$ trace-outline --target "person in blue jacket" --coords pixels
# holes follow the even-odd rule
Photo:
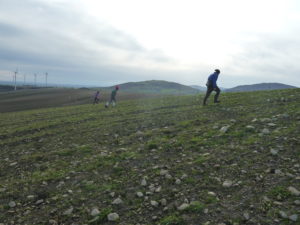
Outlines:
[[[208,80],[206,84],[207,88],[207,91],[203,101],[203,104],[205,107],[206,103],[206,102],[212,91],[215,91],[216,93],[216,95],[214,97],[214,103],[220,103],[220,101],[218,101],[218,99],[220,92],[221,91],[217,85],[217,80],[220,73],[220,70],[218,69],[216,69],[215,72],[208,77]]]

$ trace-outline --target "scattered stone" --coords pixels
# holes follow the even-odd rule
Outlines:
[[[100,210],[99,212],[98,208],[94,208],[91,212],[91,216],[94,216],[92,217],[99,215],[100,214]]]
[[[156,216],[152,216],[152,220],[157,220],[159,218]]]
[[[247,130],[254,130],[256,128],[254,126],[248,125],[246,127]]]
[[[291,186],[289,187],[288,188],[288,189],[292,195],[299,196],[300,195],[300,191],[299,191],[295,188]]]
[[[300,200],[295,200],[294,203],[296,205],[300,205]]]
[[[36,197],[33,195],[29,195],[28,194],[27,199],[32,200]]]
[[[115,199],[112,203],[112,204],[117,205],[124,203],[123,202],[121,198],[119,198]]]
[[[38,200],[37,200],[35,204],[38,205],[44,202],[44,200],[42,199]]]
[[[56,220],[50,219],[49,222],[50,225],[57,225],[58,223]]]
[[[159,188],[158,186],[155,190],[156,193],[159,193],[161,190],[162,189],[160,185]]]
[[[226,187],[227,188],[232,186],[233,184],[233,182],[229,180],[225,180],[223,183],[223,187]]]
[[[298,219],[298,215],[296,214],[292,214],[294,215],[289,216],[289,218],[291,221],[296,222]]]
[[[209,211],[206,207],[203,212],[206,214],[208,214]]]
[[[0,192],[5,192],[7,190],[4,188],[0,188]]]
[[[10,163],[10,166],[14,166],[18,164],[17,162],[12,162],[14,163]]]
[[[166,206],[167,204],[167,200],[165,199],[161,199],[160,203],[161,203],[162,206]]]
[[[111,197],[115,197],[115,192],[111,192],[110,195]]]
[[[179,185],[180,183],[181,185],[181,180],[180,179],[176,179],[175,184]]]
[[[271,149],[270,152],[273,156],[274,154],[274,156],[278,154],[278,150],[274,149]]]
[[[16,205],[17,204],[13,201],[10,201],[8,205],[9,205],[10,208],[14,208]]]
[[[243,213],[243,215],[244,219],[248,221],[250,218],[250,216],[248,212],[247,212]]]
[[[259,120],[262,122],[269,122],[273,121],[269,118],[263,118]]]
[[[107,215],[108,222],[109,221],[117,221],[119,219],[119,215],[116,213],[111,213]]]
[[[182,211],[186,209],[190,206],[188,203],[184,203],[177,208],[179,211]]]
[[[168,170],[161,169],[163,170],[160,171],[160,175],[163,176],[164,176],[168,174]]]
[[[261,133],[266,135],[269,134],[270,134],[270,130],[266,128],[264,128],[261,132]]]
[[[151,200],[150,203],[152,206],[157,207],[159,203],[157,201]]]
[[[165,178],[170,180],[171,178],[172,180],[172,176],[169,174],[167,174],[166,173]]]
[[[236,123],[237,121],[235,119],[231,119],[230,122],[232,123]]]
[[[188,177],[188,175],[187,174],[183,174],[181,177],[181,179],[184,179]]]
[[[138,192],[135,194],[139,197],[143,197],[144,196],[142,192]]]
[[[147,184],[147,182],[145,178],[143,178],[141,182],[142,187],[143,186],[146,186]]]
[[[283,211],[279,211],[279,216],[280,214],[281,218],[288,218],[287,214]]]
[[[208,192],[208,195],[213,196],[215,197],[216,195],[216,193],[212,192]]]
[[[271,127],[275,127],[277,125],[273,123],[268,123],[267,125]]]
[[[226,133],[228,130],[230,126],[228,124],[227,126],[223,126],[220,130],[221,133]]]
[[[63,215],[71,215],[73,211],[73,207],[70,207],[70,208],[65,211],[64,211]]]

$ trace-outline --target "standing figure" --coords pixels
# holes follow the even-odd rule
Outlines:
[[[94,100],[93,104],[98,104],[99,102],[100,96],[100,92],[98,91],[95,93]]]
[[[220,73],[220,70],[218,69],[216,69],[215,72],[208,77],[208,80],[206,84],[207,87],[207,91],[203,101],[203,106],[207,105],[206,104],[206,102],[212,91],[215,91],[216,93],[214,97],[214,103],[220,103],[220,101],[218,101],[218,99],[220,92],[221,91],[217,85],[217,80]]]
[[[119,91],[119,86],[116,86],[114,90],[111,92],[111,96],[110,101],[108,101],[105,105],[105,106],[107,109],[109,105],[112,104],[112,106],[115,106],[116,102],[116,97],[118,89]]]

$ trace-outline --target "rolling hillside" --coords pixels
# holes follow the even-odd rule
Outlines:
[[[162,97],[154,99],[138,99],[122,101],[114,108],[105,109],[101,106],[82,105],[17,112],[0,113],[0,224],[103,224],[108,225],[115,224],[130,225],[144,224],[167,225],[232,224],[230,225],[253,224],[299,224],[300,200],[300,104],[300,88],[273,91],[238,93],[226,93],[221,96],[221,104],[211,104],[211,98],[208,106],[202,107],[200,98],[196,96],[184,96]]]

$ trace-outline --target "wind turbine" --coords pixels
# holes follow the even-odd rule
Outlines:
[[[37,74],[35,72],[34,77],[34,84],[36,87],[37,83],[36,85],[37,78]]]
[[[48,74],[46,71],[45,76],[46,86],[47,88],[47,84]]]
[[[17,68],[15,72],[14,70],[14,88],[15,92],[17,88],[16,86],[17,86],[16,82],[17,80],[17,76],[18,70]]]

